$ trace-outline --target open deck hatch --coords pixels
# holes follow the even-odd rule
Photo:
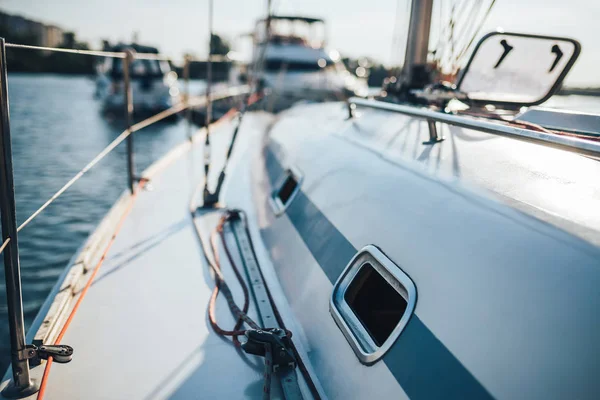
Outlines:
[[[416,288],[408,276],[379,250],[370,244],[357,253],[350,262],[334,286],[330,304],[330,310],[332,315],[361,362],[365,364],[372,364],[381,358],[394,343],[408,322],[414,310],[416,299]]]
[[[467,94],[470,103],[483,105],[490,104],[516,108],[541,104],[557,92],[567,74],[580,54],[581,46],[578,41],[568,38],[505,32],[498,31],[487,34],[478,42],[467,64],[463,69],[457,83],[458,90]]]

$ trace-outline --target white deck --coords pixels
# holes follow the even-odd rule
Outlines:
[[[138,195],[134,205],[95,280],[62,341],[74,348],[73,362],[63,365],[53,363],[44,399],[258,398],[262,397],[264,364],[262,359],[238,353],[231,343],[214,333],[207,321],[207,307],[214,282],[204,259],[189,209],[190,199],[197,185],[203,182],[202,140],[198,137],[193,146],[182,146],[177,157],[172,157],[160,170],[152,172],[151,191],[145,190]],[[221,158],[233,130],[228,123],[212,130],[214,157]],[[221,297],[218,304],[219,322],[225,329],[231,329],[235,323]],[[241,289],[235,284],[233,273],[223,257],[223,269],[233,291],[241,305]],[[208,233],[215,224],[219,211],[213,211],[197,217]],[[280,385],[274,380],[272,390],[273,398],[280,398]],[[31,374],[39,375],[42,366]],[[219,167],[212,170],[216,178]],[[256,314],[251,304],[250,315]]]

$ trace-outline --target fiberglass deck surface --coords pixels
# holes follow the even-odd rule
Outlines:
[[[194,189],[203,180],[202,147],[199,139],[193,147],[152,177],[152,191],[141,191],[103,265],[67,332],[62,342],[75,348],[73,362],[63,365],[53,365],[45,399],[255,398],[262,397],[263,365],[262,359],[241,357],[231,343],[216,335],[209,326],[206,311],[213,284],[213,279],[205,262],[189,210],[189,205]],[[227,123],[213,130],[214,155],[230,136],[231,126]],[[220,321],[226,329],[233,327],[233,320],[221,298],[218,308]],[[214,212],[198,217],[203,226],[213,226],[219,216]],[[238,286],[232,285],[234,292],[240,300]],[[223,266],[226,276],[232,274],[230,268]]]

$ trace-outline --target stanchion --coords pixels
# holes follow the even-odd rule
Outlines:
[[[10,237],[10,241],[4,251],[4,262],[11,351],[12,374],[13,379],[2,392],[2,396],[9,398],[18,398],[27,396],[39,391],[39,383],[34,381],[30,377],[29,364],[26,353],[26,349],[21,282],[14,191],[11,140],[9,117],[9,110],[5,40],[0,37],[0,213],[2,229],[2,242]]]
[[[124,99],[125,109],[126,130],[130,130],[133,120],[133,107],[132,92],[130,78],[130,69],[133,59],[133,51],[129,49],[125,51],[126,56],[123,60]],[[126,141],[127,155],[128,186],[132,194],[134,192],[135,178],[135,169],[133,155],[133,136],[132,134],[128,136]]]

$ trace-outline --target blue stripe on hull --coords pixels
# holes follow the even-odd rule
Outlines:
[[[382,359],[408,396],[413,399],[430,399],[434,398],[457,399],[473,398],[480,399],[492,399],[491,395],[481,384],[425,325],[415,313],[395,344]],[[333,285],[349,261],[358,251],[306,195],[300,189],[285,212],[300,236]],[[272,151],[265,150],[265,162],[271,185],[275,185],[284,171],[277,157]]]

